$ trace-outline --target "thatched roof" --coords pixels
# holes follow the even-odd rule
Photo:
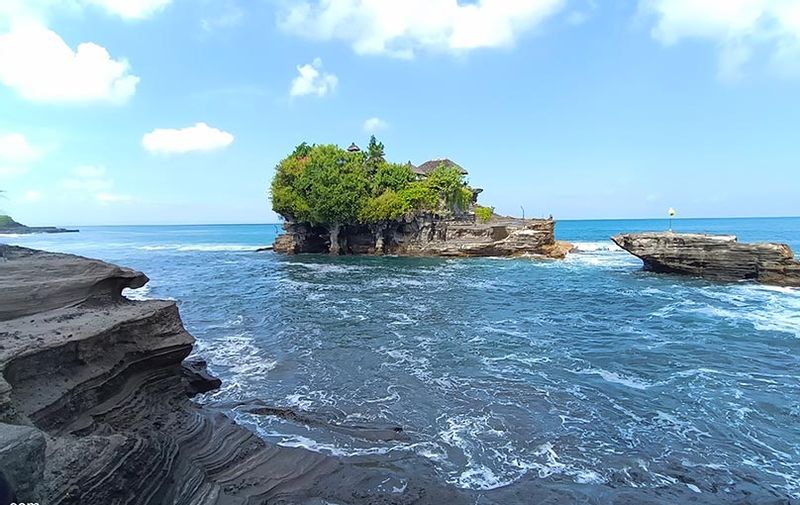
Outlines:
[[[465,169],[451,160],[446,158],[439,159],[433,159],[413,168],[414,173],[418,175],[426,176],[441,165],[443,165],[448,168],[457,168],[462,175],[467,175],[468,173]]]

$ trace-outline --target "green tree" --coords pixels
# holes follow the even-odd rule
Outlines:
[[[360,217],[360,222],[371,224],[397,220],[409,212],[411,208],[407,201],[400,196],[394,191],[389,189],[379,196],[369,199],[361,210]]]
[[[425,184],[439,196],[442,205],[438,206],[453,212],[466,210],[471,202],[472,198],[472,191],[468,189],[464,176],[457,168],[441,165],[430,173],[425,180]]]
[[[385,156],[385,152],[383,143],[377,141],[375,135],[371,135],[367,150],[366,161],[370,174],[374,174],[380,166],[386,163]]]
[[[373,195],[380,195],[387,190],[399,191],[406,187],[415,180],[414,175],[409,166],[404,164],[389,163],[383,162],[377,168],[372,178]]]

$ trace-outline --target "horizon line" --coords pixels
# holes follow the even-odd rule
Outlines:
[[[60,227],[102,227],[145,226],[258,226],[263,226],[274,225],[281,226],[284,222],[226,222],[212,223],[153,223],[135,224],[131,223],[123,224],[83,224],[57,225]],[[719,217],[674,217],[673,221],[678,222],[683,221],[706,220],[779,219],[800,219],[800,215],[794,216],[741,216]],[[561,222],[584,222],[589,221],[593,222],[602,221],[651,221],[670,220],[668,216],[662,217],[636,218],[581,218],[555,219],[556,223]],[[535,217],[533,218],[526,218],[526,220],[547,219],[542,217]],[[523,219],[516,216],[507,216],[512,218]]]

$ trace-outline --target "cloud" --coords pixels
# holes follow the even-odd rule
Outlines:
[[[36,202],[40,201],[43,197],[43,193],[37,190],[30,190],[25,192],[23,196],[23,200],[30,202]]]
[[[753,55],[762,50],[769,55],[769,63],[775,71],[784,74],[800,75],[800,2],[789,0],[640,0],[640,11],[658,18],[651,36],[666,46],[674,45],[685,39],[705,39],[720,47],[719,72],[723,78],[736,78],[740,76],[744,66],[753,61]]]
[[[28,173],[30,169],[29,165],[38,160],[44,155],[43,150],[31,144],[24,135],[17,133],[0,133],[0,178],[7,178],[18,177]]]
[[[389,127],[389,123],[378,117],[373,117],[366,120],[363,125],[363,130],[367,133],[373,134],[386,129]]]
[[[160,11],[170,4],[172,0],[83,0],[83,3],[100,7],[109,13],[120,17],[127,20],[138,20],[147,18]]]
[[[58,34],[37,23],[16,23],[9,32],[0,36],[0,83],[12,88],[25,99],[40,102],[78,102],[101,101],[120,103],[127,101],[135,92],[140,77],[129,74],[129,63],[125,59],[113,60],[105,48],[91,42],[79,44],[74,52]]]
[[[132,201],[133,197],[129,195],[113,192],[114,181],[107,176],[107,171],[103,166],[86,165],[75,168],[72,172],[72,177],[62,181],[62,188],[71,192],[76,196],[70,198],[90,198],[102,204],[119,203],[123,203]]]
[[[121,18],[125,20],[141,20],[153,16],[168,6],[173,0],[0,0],[0,26],[15,21],[30,21],[45,22],[55,14],[65,13],[78,14],[88,7],[101,9],[107,13]]]
[[[62,186],[67,190],[92,193],[107,190],[113,187],[113,181],[106,177],[106,171],[104,167],[94,166],[81,166],[74,169],[72,173],[73,177],[66,179],[62,182]]]
[[[411,59],[420,49],[441,52],[463,52],[480,48],[507,47],[513,45],[519,36],[534,29],[563,8],[567,0],[479,0],[469,3],[452,0],[318,0],[295,2],[279,17],[279,26],[286,31],[300,36],[325,40],[341,40],[349,43],[357,54],[379,54]]]
[[[142,137],[142,146],[151,153],[170,154],[180,154],[197,151],[209,151],[222,149],[230,145],[234,140],[234,136],[227,132],[209,126],[205,123],[199,122],[193,126],[180,129],[155,129]]]
[[[290,88],[290,97],[301,96],[316,94],[321,97],[329,93],[334,91],[338,84],[338,78],[333,74],[322,72],[322,60],[319,58],[315,58],[312,63],[296,67],[299,74],[292,82]]]
[[[201,28],[206,31],[209,32],[219,29],[231,28],[240,24],[244,18],[244,11],[234,4],[229,2],[228,4],[222,7],[225,9],[214,15],[203,18],[200,22]]]
[[[29,167],[11,165],[13,166],[0,166],[0,178],[11,178],[18,177],[24,175],[29,172]]]
[[[15,133],[10,133],[4,134],[0,133],[0,163],[19,163],[26,164],[40,159],[43,154],[42,150],[32,145],[23,134]]]
[[[127,203],[132,201],[133,197],[129,195],[116,193],[100,192],[95,195],[95,199],[99,202],[107,204],[110,203]]]

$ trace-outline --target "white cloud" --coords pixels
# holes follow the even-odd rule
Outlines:
[[[716,44],[720,49],[719,72],[723,77],[736,78],[741,74],[743,66],[750,62],[760,48],[770,55],[770,63],[776,71],[789,74],[800,74],[800,2],[793,0],[640,0],[640,7],[643,12],[657,16],[657,22],[651,33],[654,38],[667,46],[675,44],[685,39],[706,39]]]
[[[110,203],[125,203],[130,202],[134,199],[132,196],[124,194],[104,192],[100,192],[95,195],[95,199],[100,202],[105,204]]]
[[[566,0],[478,0],[472,3],[461,3],[457,0],[320,0],[296,2],[282,14],[279,23],[284,30],[302,36],[327,40],[342,40],[350,43],[357,54],[382,54],[404,58],[413,57],[418,50],[461,52],[474,49],[511,46],[520,35],[535,28],[564,7]]]
[[[160,11],[170,4],[172,0],[83,0],[84,4],[99,6],[111,14],[116,15],[124,19],[137,20],[147,18]]]
[[[234,140],[234,136],[227,132],[209,126],[205,123],[199,122],[193,126],[180,129],[155,129],[142,137],[142,146],[151,153],[170,154],[181,154],[196,151],[209,151],[222,149],[230,145]]]
[[[224,5],[222,10],[214,15],[211,15],[202,19],[200,23],[202,29],[209,32],[219,29],[231,28],[240,24],[244,18],[244,11],[233,3],[228,3]]]
[[[105,101],[117,103],[124,102],[134,94],[140,78],[129,73],[129,64],[125,59],[113,60],[105,48],[93,43],[80,43],[74,52],[59,35],[37,23],[16,23],[9,32],[0,36],[0,83],[12,88],[22,97],[32,101],[49,102],[72,102]]]
[[[107,176],[107,172],[105,168],[100,166],[87,165],[75,168],[72,172],[72,177],[62,181],[62,185],[65,190],[72,192],[71,198],[88,198],[96,201],[102,204],[119,203],[123,203],[132,201],[133,197],[129,195],[113,192],[114,181]]]
[[[376,117],[372,117],[365,121],[363,127],[365,132],[372,134],[386,129],[390,126],[387,122],[380,118]]]
[[[80,14],[82,10],[88,7],[101,9],[107,13],[121,18],[125,20],[141,20],[152,16],[161,11],[170,4],[173,0],[0,0],[0,25],[13,21],[28,20],[34,20],[40,22],[45,22],[55,14],[65,13]]]
[[[4,134],[0,133],[0,163],[17,163],[26,164],[38,160],[43,154],[41,150],[30,143],[24,135],[17,133],[10,133]]]
[[[86,165],[76,168],[73,172],[73,174],[78,177],[83,179],[90,178],[98,178],[106,176],[106,170],[103,166]]]
[[[21,176],[27,174],[30,168],[23,166],[12,165],[10,166],[0,166],[0,178],[12,178]]]
[[[302,96],[314,94],[321,97],[329,93],[334,91],[338,84],[338,78],[333,74],[322,72],[322,60],[319,58],[315,58],[312,63],[296,67],[299,75],[291,82],[290,93],[291,96]]]
[[[113,181],[106,177],[106,171],[104,167],[94,166],[82,166],[72,170],[73,177],[64,180],[62,184],[65,189],[73,191],[94,193],[107,190],[113,187]]]
[[[35,190],[30,190],[25,192],[23,196],[24,200],[30,202],[36,202],[40,201],[43,197],[43,193],[39,191]]]

